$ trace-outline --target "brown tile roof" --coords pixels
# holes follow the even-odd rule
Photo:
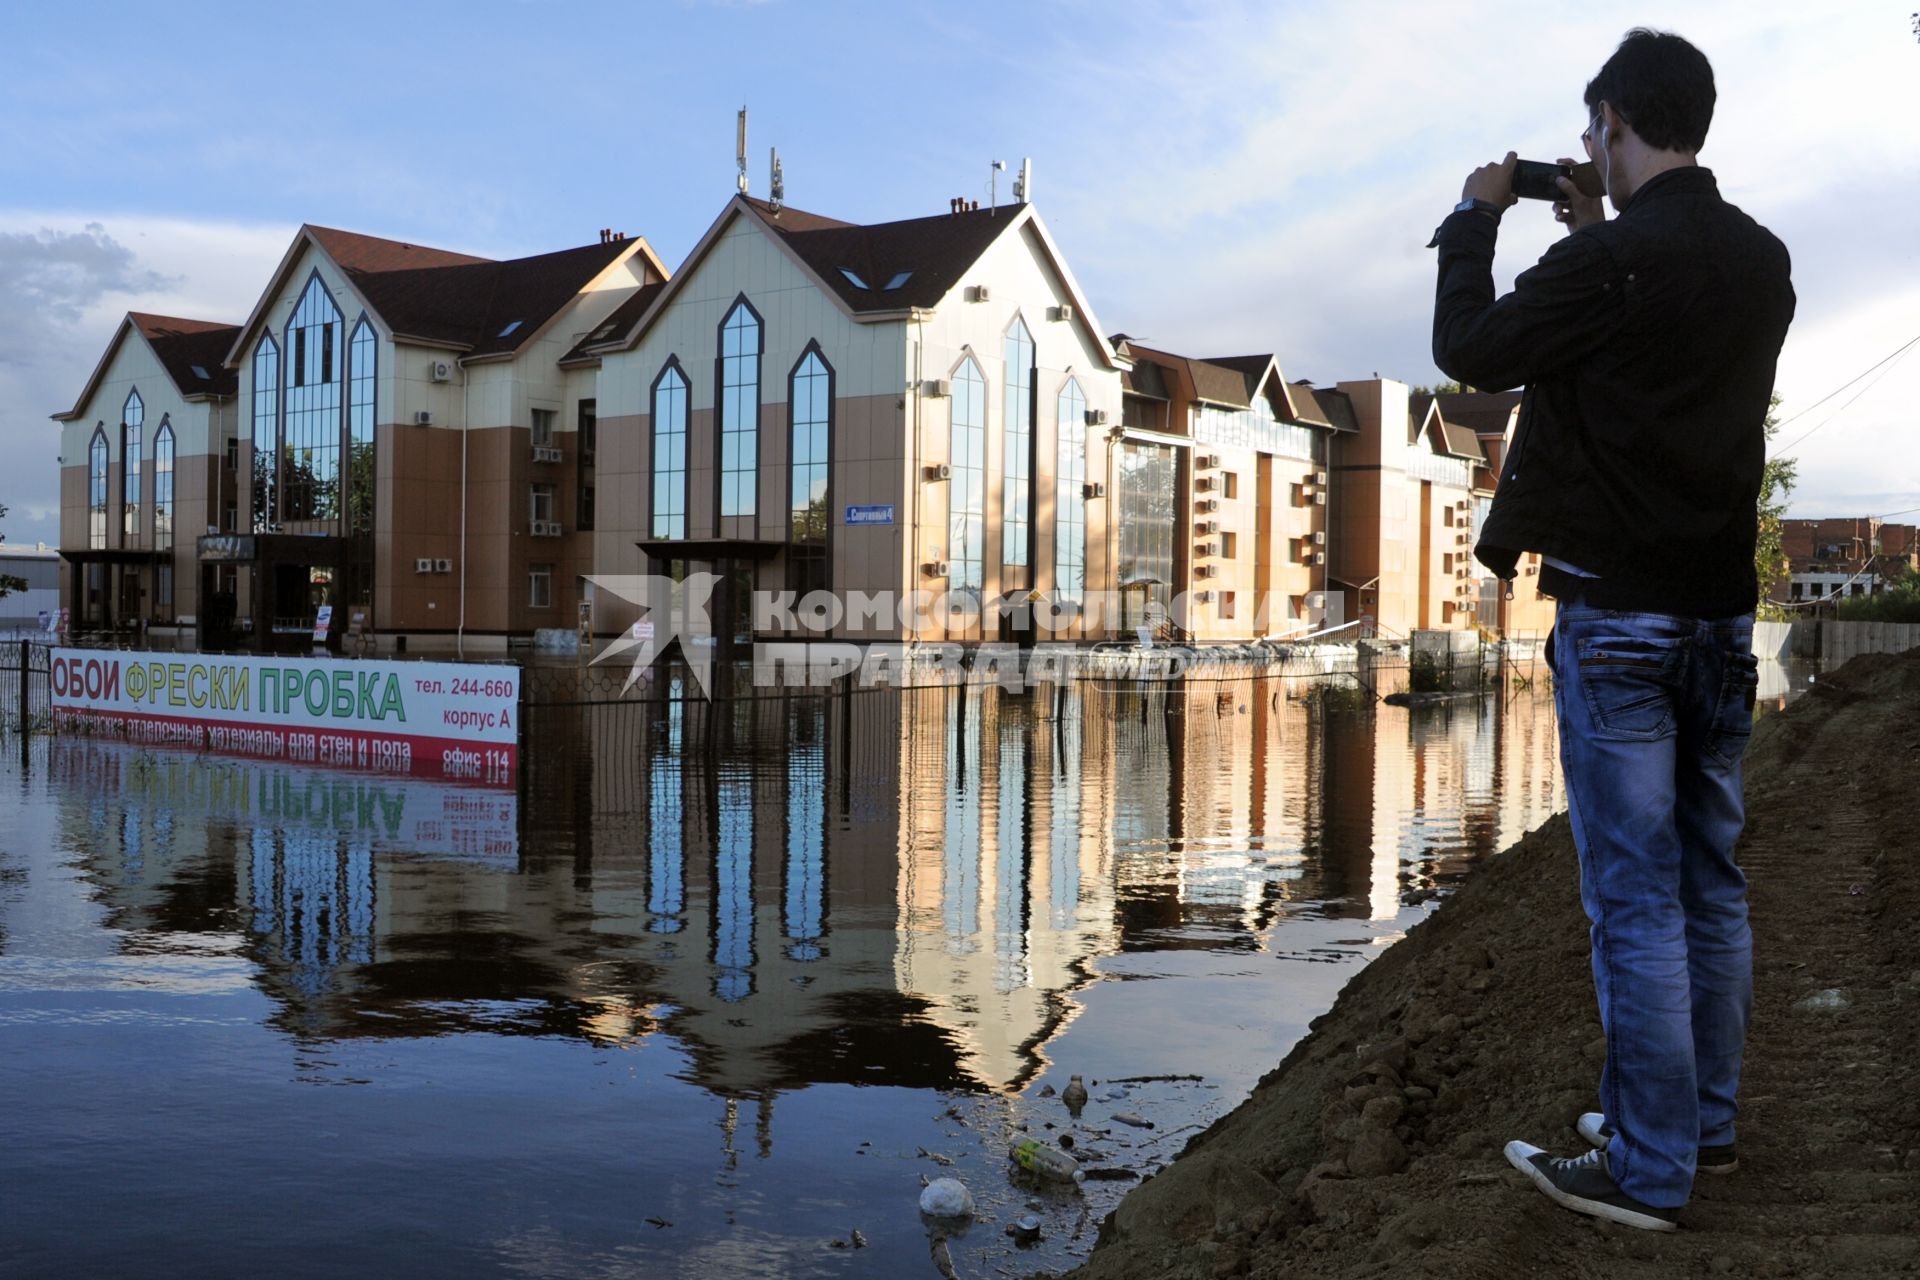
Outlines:
[[[1514,411],[1521,403],[1521,392],[1465,392],[1461,393],[1443,393],[1437,397],[1443,415],[1447,421],[1468,426],[1480,435],[1503,435]]]
[[[561,360],[563,364],[592,358],[588,349],[610,344],[623,343],[634,326],[666,286],[665,282],[654,282],[641,287],[630,297],[617,306],[600,324],[583,336]]]
[[[945,297],[1024,206],[1013,205],[868,225],[849,224],[786,206],[776,210],[766,202],[746,196],[742,201],[856,313],[933,307]]]
[[[1447,420],[1443,415],[1439,422],[1448,452],[1453,456],[1485,464],[1487,456],[1481,446],[1476,432],[1470,427]]]
[[[1338,431],[1354,433],[1359,432],[1359,424],[1350,398],[1346,393],[1334,388],[1314,388],[1307,381],[1303,380],[1290,385],[1289,392],[1297,398],[1303,392],[1310,395],[1328,424]],[[1306,405],[1301,405],[1302,411],[1306,411]]]
[[[603,270],[636,245],[632,240],[616,240],[501,262],[327,228],[308,227],[315,240],[335,259],[381,318],[396,334],[446,344],[474,355],[506,354],[517,350]]]
[[[130,312],[127,319],[142,333],[183,396],[232,396],[237,390],[237,371],[227,368],[223,362],[240,329],[237,325]]]
[[[1135,362],[1136,371],[1144,364],[1156,365],[1175,374],[1178,383],[1191,389],[1195,398],[1213,403],[1245,408],[1251,403],[1245,378],[1236,370],[1201,360],[1169,353],[1128,340],[1128,349]]]

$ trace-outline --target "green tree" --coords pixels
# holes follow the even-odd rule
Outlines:
[[[1789,497],[1797,481],[1797,459],[1777,457],[1767,461],[1764,465],[1757,506],[1758,526],[1755,559],[1759,588],[1757,615],[1763,619],[1779,620],[1787,616],[1787,611],[1769,599],[1773,587],[1789,575],[1790,565],[1782,544],[1782,524]],[[1771,398],[1764,425],[1766,439],[1771,442],[1778,433],[1779,424],[1776,413],[1780,400],[1777,394]]]
[[[15,575],[0,574],[0,598],[19,592],[25,591],[28,586],[26,580]],[[7,509],[4,505],[0,505],[0,518],[4,518],[7,513]],[[4,544],[4,535],[0,533],[0,544]]]
[[[1416,396],[1428,396],[1454,394],[1460,394],[1463,390],[1462,385],[1455,381],[1446,381],[1433,386],[1421,385],[1415,385],[1410,390],[1410,394]]]

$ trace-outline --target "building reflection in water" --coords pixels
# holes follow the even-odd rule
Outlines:
[[[1389,920],[1561,806],[1551,698],[1532,694],[1417,711],[1339,712],[1294,698],[1300,689],[1270,681],[1150,688],[1085,684],[1021,695],[978,689],[752,697],[721,705],[675,700],[535,710],[523,796],[63,739],[53,751],[71,836],[114,925],[143,947],[168,934],[235,934],[295,1037],[527,1033],[615,1044],[669,1035],[693,1079],[729,1099],[754,1099],[762,1130],[778,1092],[830,1081],[944,1088],[1016,1089],[1044,1066],[1047,1043],[1076,1015],[1104,957],[1125,951],[1281,949],[1289,915]]]

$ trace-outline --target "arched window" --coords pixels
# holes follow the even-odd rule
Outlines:
[[[954,375],[950,437],[949,532],[949,591],[956,594],[971,593],[977,600],[984,587],[984,501],[986,480],[984,399],[987,385],[974,357],[968,355]]]
[[[719,394],[719,515],[753,517],[757,512],[759,381],[762,330],[759,316],[742,296],[729,311],[720,326]]]
[[[1030,562],[1029,549],[1031,518],[1033,370],[1035,352],[1034,343],[1022,319],[1016,316],[1004,339],[1005,377],[1003,404],[1003,564],[1026,565]]]
[[[168,419],[164,416],[155,436],[154,451],[155,472],[154,499],[154,547],[158,550],[169,550],[173,548],[175,435]]]
[[[364,316],[355,326],[349,344],[346,489],[347,529],[349,533],[370,532],[374,526],[375,474],[374,423],[378,348],[377,334]]]
[[[790,521],[787,586],[799,597],[828,587],[827,543],[831,509],[829,488],[833,405],[833,375],[817,348],[810,347],[790,375],[789,394],[791,458]]]
[[[89,548],[104,549],[107,544],[108,491],[110,446],[104,428],[97,426],[89,447],[88,462]]]
[[[1078,602],[1084,593],[1086,572],[1086,400],[1076,381],[1070,378],[1059,394],[1057,405],[1057,436],[1055,525],[1055,598],[1057,602]]]
[[[281,484],[283,521],[329,520],[339,517],[339,467],[342,427],[342,403],[340,369],[342,317],[318,274],[311,278],[287,324],[284,337],[290,375],[286,391]]]
[[[138,535],[142,485],[144,404],[136,388],[130,392],[123,409],[121,433],[121,456],[123,467],[123,540],[131,540]]]
[[[278,463],[279,349],[271,335],[263,335],[256,347],[252,368],[252,398],[253,402],[251,483],[252,527],[257,533],[269,530],[278,518]]]
[[[652,388],[652,537],[659,539],[684,539],[687,535],[687,448],[689,384],[677,360],[671,357]]]

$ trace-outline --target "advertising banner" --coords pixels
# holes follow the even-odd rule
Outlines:
[[[51,666],[52,706],[56,727],[105,734],[137,742],[180,745],[250,757],[505,786],[514,785],[517,765],[520,668],[502,665],[368,661],[55,649]]]

